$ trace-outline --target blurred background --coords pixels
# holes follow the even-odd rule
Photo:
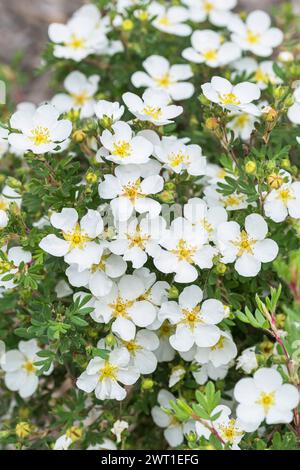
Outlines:
[[[37,103],[52,95],[48,89],[49,78],[47,75],[35,76],[33,72],[40,62],[40,55],[47,41],[47,32],[49,23],[56,22],[65,22],[74,10],[89,1],[79,0],[1,0],[0,31],[0,63],[5,65],[13,63],[18,65],[22,71],[27,75],[27,78],[21,86],[16,87],[17,96],[13,99],[18,102],[26,100]],[[242,9],[252,10],[258,8],[269,9],[274,5],[281,3],[284,0],[238,0]],[[300,8],[300,0],[295,0],[295,2]],[[12,73],[10,80],[16,80]]]

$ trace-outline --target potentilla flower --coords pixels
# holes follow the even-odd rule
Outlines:
[[[156,55],[151,55],[143,62],[143,66],[146,72],[136,72],[132,75],[131,80],[134,86],[138,88],[141,87],[145,87],[155,89],[162,89],[168,93],[172,100],[181,100],[190,98],[194,92],[194,88],[193,84],[183,81],[192,77],[193,73],[190,66],[184,64],[170,65],[170,62],[164,57]]]
[[[157,399],[159,406],[154,406],[151,411],[151,413],[154,423],[159,427],[164,429],[164,436],[166,440],[171,447],[176,447],[183,443],[184,435],[191,431],[195,429],[193,421],[189,421],[184,424],[178,420],[173,416],[166,413],[161,407],[168,409],[172,409],[170,402],[176,400],[175,396],[166,390],[161,390],[158,394]]]
[[[127,264],[121,257],[111,253],[107,243],[103,242],[99,246],[99,250],[97,258],[95,258],[95,263],[91,265],[88,269],[82,270],[80,268],[77,264],[72,264],[66,269],[66,274],[71,285],[75,287],[87,287],[95,297],[101,297],[107,295],[110,291],[113,285],[113,280],[118,278],[124,275],[127,268]]]
[[[123,100],[131,113],[137,117],[140,121],[148,121],[155,125],[159,126],[169,124],[173,122],[173,119],[180,115],[183,111],[183,107],[170,104],[170,98],[168,93],[162,90],[154,89],[148,89],[143,93],[142,98],[135,94],[128,92],[122,95]]]
[[[281,375],[277,370],[269,368],[261,368],[255,372],[253,378],[242,378],[236,385],[234,389],[234,396],[239,404],[236,411],[244,429],[250,432],[256,430],[265,419],[268,424],[288,423],[292,421],[293,417],[292,410],[297,407],[299,400],[299,393],[296,387],[290,384],[284,384]]]
[[[119,104],[118,102],[112,102],[104,100],[99,100],[94,107],[94,111],[96,115],[97,118],[101,121],[105,122],[105,124],[110,126],[111,125],[120,120],[125,110],[124,106]]]
[[[187,36],[191,34],[192,30],[190,26],[184,23],[189,19],[189,13],[187,9],[180,6],[172,6],[169,8],[157,2],[153,2],[149,5],[148,10],[149,13],[154,19],[151,24],[157,29],[166,33],[173,34],[177,36]]]
[[[53,53],[55,57],[61,58],[72,59],[77,62],[79,62],[90,54],[99,53],[107,48],[108,42],[106,35],[108,31],[109,17],[101,18],[100,12],[96,6],[92,5],[85,5],[75,12],[71,18],[66,24],[54,23],[49,26],[48,32],[50,40],[55,43]]]
[[[245,218],[245,230],[241,230],[239,224],[233,221],[223,223],[218,228],[218,246],[223,258],[220,260],[226,264],[235,262],[235,269],[241,276],[248,277],[252,277],[257,275],[261,269],[261,264],[273,261],[276,257],[278,253],[278,246],[276,242],[270,239],[265,238],[268,232],[268,226],[263,217],[258,214],[251,214]]]
[[[189,7],[190,20],[200,22],[207,20],[211,23],[216,26],[228,26],[228,25],[233,15],[230,11],[237,6],[237,0],[183,0],[183,3]]]
[[[127,422],[123,420],[116,420],[111,430],[111,432],[115,435],[117,439],[117,443],[120,443],[122,440],[121,434],[122,436],[122,434],[129,426],[128,422]]]
[[[197,384],[202,385],[206,384],[208,380],[223,380],[227,375],[229,368],[227,364],[216,367],[210,362],[206,364],[201,365],[194,360],[193,366],[198,366],[197,370],[191,372]]]
[[[255,207],[255,204],[252,203],[248,203],[247,199],[247,195],[243,193],[239,193],[236,191],[229,195],[223,195],[218,191],[219,187],[218,185],[211,185],[204,188],[204,199],[210,208],[211,207],[220,206],[224,207],[228,211],[232,211],[244,209],[251,205]]]
[[[223,66],[239,58],[241,54],[241,50],[240,47],[232,42],[224,42],[223,36],[219,33],[211,30],[203,30],[199,31],[194,31],[191,37],[191,41],[192,47],[185,49],[182,53],[182,55],[186,60],[197,63],[204,63],[212,68]]]
[[[21,263],[28,264],[32,261],[32,256],[29,251],[25,251],[21,246],[17,246],[9,249],[6,254],[6,249],[2,248],[2,256],[0,259],[0,287],[4,287],[6,289],[11,289],[17,286],[16,280],[12,279],[6,281],[4,280],[7,275],[11,275],[16,274]]]
[[[255,127],[255,122],[257,122],[257,118],[251,114],[245,113],[233,114],[232,119],[228,122],[226,127],[234,132],[235,138],[240,138],[245,141],[249,140],[253,131]]]
[[[216,241],[216,233],[218,226],[222,223],[227,221],[228,215],[226,211],[223,207],[217,206],[209,208],[205,201],[199,198],[190,198],[188,203],[184,205],[184,217],[191,223],[195,230],[200,229],[201,233],[204,229],[207,235],[207,239],[210,241]]]
[[[140,222],[137,217],[122,223],[118,222],[118,233],[115,240],[111,241],[110,246],[110,250],[117,255],[122,255],[124,260],[132,263],[133,268],[140,268],[147,262],[148,256],[155,253],[155,251],[158,247],[159,242],[166,228],[166,221],[160,216],[152,218],[147,215],[146,217],[142,218]]]
[[[241,355],[237,358],[236,363],[236,369],[240,369],[247,374],[251,374],[253,372],[258,368],[258,364],[255,352],[255,347],[249,347],[243,351]]]
[[[175,358],[176,352],[171,345],[169,340],[170,336],[174,334],[175,330],[175,326],[168,321],[162,322],[160,321],[156,324],[154,329],[158,335],[159,339],[159,347],[156,349],[155,354],[157,358],[159,363],[164,362],[171,362]]]
[[[119,282],[114,284],[109,294],[98,299],[95,310],[91,315],[96,322],[108,324],[112,319],[113,321],[111,328],[122,340],[129,341],[134,339],[136,332],[136,326],[142,327],[146,327],[152,323],[156,317],[156,308],[148,299],[144,300],[144,296],[147,292],[144,282],[136,275],[124,275]]]
[[[154,153],[157,159],[163,163],[165,167],[177,173],[180,173],[186,171],[193,176],[200,176],[206,174],[206,158],[202,154],[202,148],[198,145],[186,145],[181,139],[167,138],[163,138],[154,148]]]
[[[54,96],[51,101],[52,105],[56,107],[60,113],[64,113],[70,111],[71,109],[80,110],[80,118],[88,118],[94,115],[94,107],[95,103],[94,96],[97,91],[100,78],[98,75],[93,75],[87,78],[84,74],[78,71],[73,71],[68,75],[64,81],[64,87],[68,93],[60,93]]]
[[[213,366],[217,368],[223,365],[227,365],[236,357],[237,353],[237,348],[234,342],[230,333],[226,331],[221,331],[221,334],[217,342],[213,346],[207,347],[197,347],[194,358],[197,363],[202,364],[206,364],[211,362]]]
[[[141,329],[143,330],[138,331],[134,339],[127,341],[122,340],[122,345],[128,350],[131,359],[130,364],[138,370],[142,374],[151,374],[156,370],[157,366],[157,358],[153,352],[158,348],[159,344],[159,339],[155,333],[146,329]]]
[[[225,315],[225,309],[222,303],[215,299],[209,299],[201,303],[203,298],[203,291],[196,285],[184,288],[178,299],[178,303],[174,301],[167,302],[162,305],[158,315],[160,320],[168,319],[172,324],[176,325],[176,330],[174,335],[170,337],[170,343],[175,350],[182,351],[188,351],[195,343],[200,347],[206,347],[213,346],[219,341],[222,332],[216,325],[222,321]]]
[[[285,172],[281,172],[281,179],[278,180],[278,188],[271,190],[264,199],[264,207],[265,215],[273,220],[273,221],[278,223],[284,221],[289,216],[298,219],[300,218],[300,182],[293,182],[289,173]]]
[[[216,254],[218,250],[207,244],[207,237],[204,229],[200,234],[200,230],[193,230],[192,224],[183,218],[179,217],[172,222],[170,229],[166,231],[166,235],[162,237],[160,244],[164,249],[157,250],[154,259],[154,264],[162,273],[175,273],[174,282],[185,283],[193,282],[198,278],[198,273],[196,266],[202,269],[211,268],[213,265],[213,258]]]
[[[60,112],[53,106],[49,104],[39,106],[36,110],[20,110],[15,112],[12,116],[10,122],[11,127],[19,132],[11,132],[8,138],[10,144],[18,150],[24,152],[30,150],[36,154],[40,154],[52,151],[63,144],[70,135],[72,130],[72,125],[70,121],[65,119],[59,119]]]
[[[153,151],[153,147],[151,143],[142,136],[134,136],[133,132],[129,125],[121,120],[112,125],[113,134],[110,130],[104,130],[100,138],[103,148],[101,153],[103,157],[121,165],[136,164],[146,163]]]
[[[52,226],[60,230],[62,239],[55,234],[50,234],[43,238],[39,244],[40,248],[53,256],[64,257],[65,262],[69,264],[77,264],[82,271],[88,268],[99,260],[99,254],[102,250],[101,246],[95,241],[103,230],[103,221],[101,215],[97,211],[89,209],[84,217],[78,223],[78,214],[76,210],[72,208],[63,208],[61,212],[51,214],[50,221]]]
[[[241,74],[246,74],[250,76],[249,79],[254,81],[258,85],[261,90],[263,90],[267,88],[269,84],[279,84],[283,82],[275,73],[273,68],[274,62],[270,60],[258,62],[254,59],[249,57],[246,57],[233,63],[232,65],[234,69],[233,76],[234,77]]]
[[[36,355],[40,350],[35,339],[27,341],[19,341],[18,349],[14,349],[6,352],[1,358],[1,367],[5,373],[4,380],[8,389],[12,391],[17,391],[22,398],[27,398],[34,394],[38,386],[38,379],[37,372],[41,366],[38,366],[34,363],[42,360]],[[48,376],[52,371],[52,367],[46,373]]]
[[[117,348],[110,352],[107,359],[103,359],[99,357],[93,358],[89,363],[85,371],[78,377],[76,384],[79,389],[88,393],[95,392],[96,398],[100,400],[113,399],[121,401],[126,397],[126,390],[119,384],[132,385],[137,381],[140,375],[138,371],[133,367],[129,365],[130,360],[130,356],[126,348]]]
[[[104,181],[99,184],[99,194],[101,198],[111,200],[110,205],[115,219],[119,221],[125,221],[129,219],[134,210],[139,213],[148,213],[152,218],[158,216],[161,210],[161,205],[156,201],[147,196],[161,192],[163,188],[164,181],[162,177],[158,175],[152,175],[142,179],[143,169],[136,165],[125,166],[118,166],[115,171],[115,176],[111,175],[105,175]]]
[[[214,76],[210,83],[206,83],[201,86],[204,96],[209,100],[219,105],[223,108],[231,111],[240,112],[245,112],[259,117],[261,113],[258,107],[251,102],[258,99],[259,99],[261,94],[259,87],[255,84],[248,82],[243,82],[234,86],[225,78]]]
[[[231,39],[245,51],[250,51],[254,54],[263,57],[268,57],[273,53],[273,49],[280,45],[283,39],[283,34],[280,29],[271,27],[271,18],[265,11],[256,10],[249,14],[245,22],[237,15],[233,18],[227,26],[232,32]]]

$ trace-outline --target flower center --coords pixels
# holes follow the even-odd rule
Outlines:
[[[269,79],[267,74],[263,72],[264,71],[260,68],[259,67],[256,71],[255,75],[254,77],[257,82],[261,82],[268,83]]]
[[[253,44],[257,44],[260,40],[261,35],[259,33],[255,33],[249,29],[247,31],[246,40],[248,43]]]
[[[260,404],[263,408],[265,413],[269,413],[268,412],[270,409],[275,403],[275,393],[273,392],[269,393],[261,392],[259,398],[256,403]]]
[[[190,329],[194,329],[196,325],[196,324],[201,322],[200,315],[200,306],[196,306],[191,310],[186,309],[182,309],[182,313],[184,316],[183,324],[184,323],[188,325]]]
[[[132,356],[135,356],[137,350],[141,349],[137,342],[133,341],[127,341],[129,342],[124,342],[124,345]]]
[[[131,152],[131,147],[129,142],[125,141],[118,141],[113,144],[113,149],[112,153],[115,155],[120,157],[123,158],[130,156]]]
[[[34,144],[38,146],[43,144],[47,144],[51,142],[49,129],[47,127],[37,126],[37,127],[31,130],[31,135],[29,138]]]
[[[290,200],[296,199],[295,198],[293,194],[293,193],[290,188],[286,188],[284,189],[280,189],[278,192],[277,199],[280,199],[286,207]]]
[[[257,242],[253,239],[249,238],[247,232],[243,230],[240,235],[240,239],[232,242],[233,244],[239,248],[237,255],[238,257],[242,256],[245,252],[248,253],[253,254],[253,245]]]
[[[203,6],[204,11],[207,13],[209,13],[214,10],[214,4],[208,0],[205,0]]]
[[[237,127],[239,127],[243,128],[249,121],[249,115],[245,114],[241,114],[236,118],[235,123]]]
[[[31,361],[27,361],[22,365],[24,366],[22,366],[25,371],[29,374],[31,374],[35,373],[36,369],[34,365]]]
[[[104,365],[99,371],[99,381],[104,381],[102,380],[109,379],[114,380],[116,379],[116,375],[118,368],[117,366],[110,364],[107,360]]]
[[[78,94],[71,94],[72,97],[74,101],[75,105],[80,107],[84,105],[88,99],[89,97],[88,93],[84,91],[82,93]]]
[[[13,266],[14,265],[10,262],[5,260],[0,260],[0,274],[3,274],[9,271]]]
[[[78,248],[83,249],[85,246],[87,242],[91,240],[85,233],[81,231],[80,227],[81,226],[77,223],[73,232],[62,232],[63,236],[66,241],[70,242],[70,249]]]
[[[126,318],[128,316],[127,309],[131,307],[132,306],[134,302],[132,301],[125,301],[119,297],[118,297],[114,303],[110,304],[109,305],[112,311],[112,316],[116,318],[118,317],[122,317]]]
[[[229,195],[231,196],[224,197],[223,200],[224,204],[226,208],[232,206],[237,206],[242,203],[243,203],[245,198],[244,197],[242,194],[241,196],[235,195]]]
[[[6,211],[8,209],[9,205],[10,204],[6,201],[5,200],[4,198],[0,198],[0,210]]]
[[[217,58],[217,50],[215,49],[210,49],[203,53],[203,58],[204,56],[205,60],[209,61],[214,60]]]
[[[241,102],[240,101],[234,93],[228,93],[226,94],[222,94],[220,98],[221,104],[226,105],[233,105],[237,106],[240,105]]]
[[[171,83],[171,78],[169,73],[166,73],[159,78],[155,80],[158,86],[163,87],[169,87]]]
[[[227,425],[223,424],[220,425],[220,431],[221,437],[222,437],[228,442],[232,444],[233,444],[236,438],[242,436],[244,433],[238,429],[235,425],[236,421],[232,418]]]
[[[86,47],[85,46],[85,41],[84,39],[79,37],[74,34],[71,37],[70,41],[66,42],[65,45],[74,49],[78,49]]]
[[[169,26],[171,23],[169,17],[167,15],[163,15],[159,20],[159,24],[163,26]]]
[[[140,230],[140,227],[137,227],[136,232],[132,235],[127,234],[128,241],[130,242],[129,248],[132,248],[133,246],[137,246],[142,249],[146,248],[145,247],[145,243],[149,240],[150,236],[148,235],[143,235]]]
[[[182,151],[180,151],[176,154],[177,153],[171,153],[168,157],[169,163],[171,167],[175,168],[177,167],[185,161],[185,157]]]
[[[138,180],[134,183],[130,184],[126,186],[123,186],[122,191],[122,195],[126,197],[132,201],[139,197],[143,197],[140,186],[140,180]]]
[[[158,120],[161,116],[162,112],[160,107],[157,107],[148,105],[143,108],[143,112],[148,116],[154,119],[154,120]]]
[[[184,260],[192,264],[193,262],[193,257],[195,254],[197,250],[197,248],[192,246],[189,246],[185,240],[181,239],[178,243],[176,249],[172,250],[172,253],[176,255],[179,260],[182,261]]]

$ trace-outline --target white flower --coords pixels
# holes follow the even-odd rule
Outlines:
[[[192,77],[193,73],[190,66],[182,64],[171,65],[167,59],[161,56],[155,55],[151,55],[143,62],[143,66],[146,72],[136,72],[132,75],[131,80],[134,86],[138,88],[141,87],[145,87],[155,89],[161,89],[167,92],[174,101],[190,98],[194,92],[194,86],[190,83],[182,81]]]
[[[170,99],[169,94],[162,90],[152,89],[148,89],[143,93],[142,98],[135,94],[130,92],[123,94],[123,100],[131,113],[135,115],[140,121],[148,121],[158,126],[165,125],[173,122],[172,119],[175,118],[183,112],[183,107],[170,104]]]
[[[142,179],[143,169],[136,165],[125,166],[116,167],[115,176],[109,175],[104,176],[104,181],[99,184],[99,194],[102,199],[111,199],[110,205],[114,216],[117,220],[124,221],[129,219],[134,210],[139,213],[149,213],[150,217],[155,217],[160,213],[161,207],[159,203],[147,196],[152,194],[156,194],[162,191],[164,182],[162,177],[158,175],[152,175]]]
[[[108,44],[106,33],[108,29],[109,18],[102,18],[98,9],[95,5],[85,5],[75,12],[71,18],[66,24],[54,23],[49,26],[48,32],[50,40],[55,43],[53,52],[55,57],[61,58],[72,59],[78,62],[91,54],[98,53],[106,49]]]
[[[246,113],[240,113],[233,116],[231,120],[227,124],[227,129],[234,131],[235,138],[240,138],[245,141],[249,140],[254,129],[254,124],[258,121],[256,117],[250,114]]]
[[[209,362],[211,362],[213,366],[217,368],[223,365],[229,364],[232,359],[237,356],[237,349],[235,344],[232,338],[230,333],[226,331],[221,331],[221,334],[217,343],[210,347],[197,347],[194,358],[197,363],[202,364],[206,364]]]
[[[55,442],[54,445],[53,450],[68,450],[70,446],[71,446],[73,442],[71,437],[70,437],[66,434],[64,434],[58,438]]]
[[[154,259],[154,264],[162,273],[175,273],[175,282],[184,283],[189,283],[195,281],[199,275],[195,266],[201,269],[211,268],[213,265],[213,258],[217,252],[216,249],[209,245],[206,245],[207,237],[204,229],[200,234],[200,230],[194,230],[191,224],[185,219],[179,217],[172,222],[170,229],[166,231],[166,235],[160,240],[160,244],[164,249],[157,250]]]
[[[267,88],[269,84],[279,84],[283,82],[275,73],[273,69],[274,63],[273,61],[269,60],[258,63],[255,59],[246,57],[240,60],[239,60],[232,64],[235,70],[233,77],[240,74],[246,73],[247,75],[251,75],[250,79],[256,82],[260,89],[263,90]]]
[[[17,246],[9,249],[7,253],[8,254],[4,253],[4,249],[2,246],[2,252],[3,258],[0,258],[0,287],[4,287],[6,289],[10,289],[16,287],[16,283],[14,279],[11,279],[7,281],[4,280],[5,276],[14,274],[18,272],[18,268],[21,263],[27,264],[31,262],[32,256],[30,252],[24,250],[21,246]]]
[[[88,268],[99,260],[99,254],[102,250],[101,246],[94,241],[103,231],[103,223],[101,215],[97,211],[89,209],[84,217],[78,223],[78,214],[76,210],[72,208],[63,208],[60,213],[53,213],[50,218],[52,226],[60,230],[63,238],[60,238],[54,234],[50,234],[43,238],[39,244],[40,248],[53,256],[59,257],[64,256],[65,263],[72,264],[78,264],[81,270]]]
[[[226,196],[222,194],[217,190],[219,189],[218,185],[211,185],[204,188],[204,195],[205,195],[204,199],[207,203],[209,207],[222,206],[228,211],[239,210],[247,208],[251,204],[247,202],[247,195],[235,191],[231,194]]]
[[[265,11],[256,10],[249,14],[245,22],[244,22],[237,15],[232,19],[228,25],[228,28],[233,32],[231,36],[232,41],[239,45],[244,51],[250,51],[254,54],[263,57],[267,57],[271,55],[273,51],[273,49],[280,45],[283,39],[283,32],[277,28],[270,27],[271,25],[271,20],[269,15]]]
[[[127,421],[121,420],[116,420],[111,430],[111,432],[115,435],[117,439],[117,443],[120,443],[122,439],[122,437],[121,436],[124,431],[124,430],[128,429],[129,425]]]
[[[93,264],[88,268],[82,271],[77,264],[72,264],[66,269],[66,274],[71,285],[77,287],[87,287],[95,297],[99,297],[108,295],[113,285],[113,279],[119,278],[126,272],[127,266],[126,262],[121,257],[111,253],[109,249],[107,248],[108,244],[104,242],[100,244],[100,248]]]
[[[189,14],[188,10],[180,6],[172,6],[169,8],[163,5],[156,2],[152,2],[148,9],[149,14],[156,18],[152,21],[152,25],[159,30],[169,34],[173,34],[179,36],[187,36],[191,34],[192,28],[188,25],[183,23],[189,19]]]
[[[179,139],[164,137],[154,148],[156,158],[162,162],[166,168],[170,169],[176,173],[180,173],[185,170],[192,176],[199,176],[205,174],[206,166],[206,158],[202,154],[202,148],[198,145],[186,145]]]
[[[78,71],[73,71],[64,79],[64,88],[67,90],[68,94],[64,93],[60,93],[54,96],[51,101],[52,105],[56,107],[59,112],[62,113],[70,111],[71,109],[80,110],[80,118],[87,118],[94,115],[94,107],[95,103],[94,96],[97,91],[100,78],[98,75],[93,75],[88,78],[85,75]]]
[[[59,111],[53,106],[49,104],[39,106],[36,110],[20,110],[15,112],[12,116],[10,122],[11,127],[19,131],[18,133],[14,132],[9,135],[8,139],[10,144],[17,149],[23,152],[30,150],[34,153],[39,154],[52,151],[57,147],[63,144],[70,134],[72,130],[72,125],[70,121],[63,119],[59,120]]]
[[[153,151],[153,147],[151,143],[143,137],[138,135],[134,136],[132,130],[128,124],[122,121],[119,121],[112,125],[113,134],[110,130],[104,130],[100,138],[103,147],[102,156],[109,160],[122,165],[146,163]]]
[[[183,377],[185,376],[186,372],[185,368],[179,365],[179,366],[174,367],[171,372],[171,374],[169,378],[169,382],[168,385],[170,388],[172,387],[182,380]]]
[[[233,15],[230,10],[236,7],[237,3],[237,0],[183,0],[183,3],[189,7],[190,17],[191,21],[202,22],[208,19],[214,26],[228,26],[229,22],[230,22]]]
[[[274,221],[278,223],[283,221],[289,216],[293,218],[300,219],[300,182],[293,182],[289,173],[285,172],[281,172],[283,178],[282,183],[278,189],[272,189],[270,193],[265,197],[264,202],[264,207],[265,215],[270,218]]]
[[[166,222],[161,216],[152,218],[146,215],[140,222],[135,218],[122,223],[118,222],[118,234],[115,239],[110,244],[110,250],[117,255],[122,255],[125,261],[131,261],[133,268],[141,268],[147,261],[149,255],[153,254],[158,247],[158,243],[166,228]]]
[[[123,114],[125,109],[123,105],[121,105],[117,102],[112,102],[104,100],[99,100],[94,107],[94,111],[98,119],[101,120],[105,118],[109,118],[109,123],[112,124],[120,120]]]
[[[217,206],[209,208],[206,203],[206,202],[199,198],[190,198],[188,203],[184,205],[184,215],[187,220],[191,223],[195,230],[199,228],[201,232],[204,230],[206,233],[208,240],[212,241],[216,241],[216,233],[218,226],[222,223],[227,221],[228,215],[226,211],[223,207]]]
[[[258,107],[251,102],[258,99],[259,99],[261,94],[259,87],[255,84],[248,82],[243,82],[234,86],[226,79],[218,76],[214,76],[210,83],[206,83],[201,86],[203,92],[206,98],[214,103],[218,104],[225,109],[237,112],[245,112],[259,117],[261,113]]]
[[[99,357],[93,358],[89,363],[85,371],[81,374],[76,383],[78,388],[88,393],[95,391],[96,398],[100,400],[113,399],[120,401],[126,397],[126,391],[119,383],[126,385],[132,385],[138,380],[139,374],[137,370],[129,365],[130,356],[126,348],[119,348],[110,352],[107,359],[103,359]]]
[[[117,284],[114,284],[109,294],[98,299],[95,306],[95,310],[91,315],[96,322],[104,323],[108,323],[113,319],[112,327],[112,331],[118,334],[122,340],[129,341],[135,338],[136,331],[136,326],[142,327],[146,327],[154,321],[156,316],[156,308],[151,302],[143,297],[147,290],[143,281],[136,275],[124,275]]]
[[[241,276],[248,277],[252,277],[257,275],[261,269],[261,264],[273,261],[276,257],[278,253],[278,246],[276,242],[266,237],[268,230],[268,226],[263,217],[258,214],[251,214],[245,218],[245,230],[241,230],[239,224],[233,221],[223,223],[218,228],[218,246],[223,257],[222,260],[225,264],[235,262],[235,269]]]
[[[243,424],[243,428],[247,431],[253,431],[257,429],[264,419],[267,424],[290,423],[293,418],[292,410],[299,404],[299,392],[295,386],[288,384],[282,384],[282,378],[279,372],[274,369],[268,368],[262,368],[255,372],[253,378],[242,378],[236,385],[234,389],[234,396],[238,403],[237,411],[237,415]]]
[[[163,411],[161,407],[168,409],[171,409],[170,401],[175,401],[176,399],[173,394],[172,394],[166,390],[162,390],[158,393],[157,400],[160,406],[154,406],[151,411],[151,413],[154,423],[158,426],[164,429],[164,436],[166,440],[171,447],[176,447],[183,443],[184,435],[191,431],[194,427],[193,422],[189,421],[184,424],[177,420],[172,416]]]
[[[215,325],[222,321],[225,315],[225,309],[222,303],[215,299],[210,299],[206,300],[201,304],[203,297],[203,292],[198,286],[194,286],[185,287],[179,297],[178,302],[170,301],[163,304],[159,312],[159,319],[162,320],[168,319],[171,323],[176,325],[176,330],[174,335],[170,337],[170,343],[175,350],[182,351],[188,351],[195,343],[200,347],[209,347],[213,346],[219,341],[222,331]]]
[[[216,367],[210,362],[206,363],[208,364],[201,365],[196,362],[194,362],[194,366],[198,364],[199,368],[195,371],[192,372],[192,374],[197,383],[200,385],[206,384],[208,380],[211,379],[215,381],[217,380],[221,380],[225,378],[228,372],[228,365],[226,364]]]
[[[258,368],[258,364],[255,352],[255,347],[249,347],[243,351],[241,355],[237,358],[237,362],[236,369],[240,369],[247,374],[251,374],[252,372]]]
[[[241,54],[239,46],[231,42],[224,42],[221,34],[211,30],[202,30],[200,31],[194,31],[191,37],[191,41],[192,47],[185,49],[182,53],[182,55],[186,60],[197,63],[204,63],[210,67],[218,67],[223,66],[239,58]]]
[[[151,374],[156,370],[157,366],[157,358],[153,352],[158,348],[159,344],[159,339],[155,333],[146,329],[141,329],[143,330],[138,331],[135,338],[129,341],[123,341],[122,344],[128,351],[130,355],[131,359],[130,364],[142,374]]]
[[[37,356],[37,354],[40,350],[35,339],[27,341],[20,341],[18,347],[20,349],[14,349],[6,352],[1,359],[1,367],[5,373],[4,381],[8,389],[12,391],[17,391],[22,398],[27,398],[33,394],[37,389],[39,380],[37,374],[39,367],[34,364],[34,363],[42,359]],[[47,374],[51,373],[50,369]]]
[[[72,294],[73,292],[69,285],[66,281],[62,279],[56,285],[54,289],[58,299],[63,298],[68,296]]]

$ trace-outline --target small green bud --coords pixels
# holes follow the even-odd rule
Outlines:
[[[177,287],[173,286],[171,286],[168,291],[168,298],[171,299],[177,299],[179,295],[179,291],[178,291]]]

